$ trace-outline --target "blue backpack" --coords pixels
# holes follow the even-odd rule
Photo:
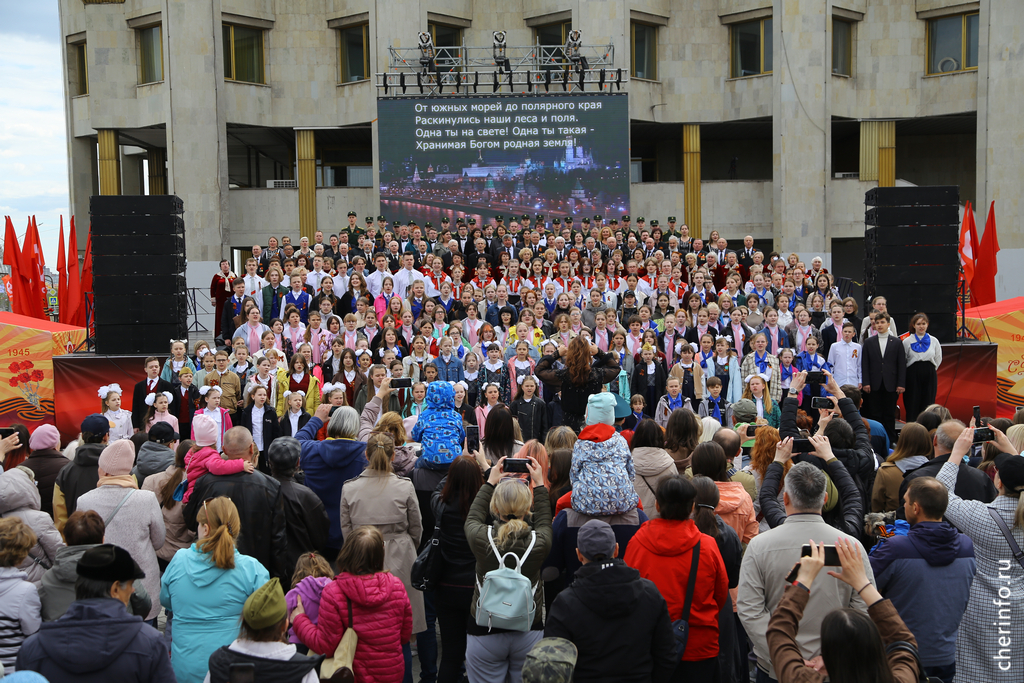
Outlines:
[[[522,565],[530,555],[536,540],[536,532],[531,530],[531,541],[522,558],[511,552],[502,555],[494,543],[491,526],[488,530],[488,540],[493,551],[499,562],[499,567],[485,574],[482,585],[478,580],[479,596],[476,613],[476,623],[489,629],[496,628],[525,632],[529,631],[534,621],[536,611],[534,597],[537,587],[532,584],[529,578],[522,574]],[[517,562],[514,568],[507,567],[504,562],[509,555]]]

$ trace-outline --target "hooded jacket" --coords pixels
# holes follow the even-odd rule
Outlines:
[[[14,567],[0,567],[0,670],[6,667],[8,671],[12,669],[19,650],[26,638],[40,629],[40,601],[35,588],[28,580],[24,572]]]
[[[52,683],[109,683],[113,681],[149,681],[153,683],[174,683],[175,678],[162,636],[158,631],[142,621],[141,617],[129,615],[124,604],[111,598],[96,598],[73,602],[64,618],[43,624],[39,632],[25,642],[18,656],[17,669],[39,672]]]
[[[164,471],[174,463],[175,453],[169,446],[148,440],[140,447],[136,460],[136,464],[132,472],[135,476],[140,489],[147,477]]]
[[[737,481],[716,482],[720,496],[719,503],[715,510],[715,514],[734,530],[744,545],[748,543],[758,533],[759,525],[752,501],[743,484]]]
[[[635,474],[632,458],[626,440],[609,425],[600,423],[584,427],[573,447],[570,475],[573,493],[572,504],[574,509],[586,515],[605,516],[624,513],[636,508],[639,501],[639,496],[633,485]]]
[[[955,661],[958,627],[967,605],[976,568],[973,541],[947,522],[920,522],[913,525],[906,536],[894,536],[877,546],[869,557],[879,591],[893,603],[909,630],[915,634],[922,662],[927,667],[947,666]]]
[[[62,531],[67,519],[77,508],[78,498],[83,494],[96,488],[99,477],[98,470],[98,462],[100,455],[107,445],[106,443],[82,443],[76,448],[72,462],[64,466],[58,474],[54,483],[53,498],[53,520],[58,531]]]
[[[41,612],[43,621],[53,621],[64,615],[75,600],[75,584],[78,578],[77,569],[77,564],[82,555],[97,544],[85,544],[87,545],[67,546],[59,549],[53,566],[44,573],[38,591],[41,604]]]
[[[41,510],[52,517],[53,513],[53,492],[56,479],[60,471],[70,462],[58,449],[43,449],[32,452],[28,458],[20,464],[33,471],[41,499]]]
[[[593,561],[578,570],[575,583],[556,597],[549,612],[544,637],[560,637],[574,642],[579,652],[572,680],[578,683],[661,683],[670,680],[677,663],[675,657],[675,643],[666,603],[655,584],[641,577],[637,570],[628,566],[620,559]]]
[[[462,454],[462,445],[466,437],[461,417],[455,408],[453,387],[445,382],[432,382],[428,387],[425,400],[428,407],[420,414],[411,436],[412,440],[423,444],[423,453],[416,466],[431,469],[447,469],[455,459]]]
[[[317,432],[324,424],[318,417],[312,417],[296,436],[301,445],[300,463],[305,475],[305,485],[323,501],[330,523],[328,547],[341,549],[343,542],[340,520],[340,506],[342,487],[347,480],[357,477],[367,465],[366,443],[356,440],[330,437],[323,441],[316,441]]]
[[[35,483],[28,472],[16,466],[0,475],[0,517],[18,517],[34,531],[38,541],[18,568],[27,574],[28,580],[38,586],[45,571],[53,565],[58,551],[65,544],[49,516],[40,510],[41,498]]]
[[[638,494],[644,511],[649,519],[658,519],[660,515],[656,508],[656,501],[655,492],[662,479],[677,474],[677,469],[674,461],[664,448],[638,447],[632,450],[632,458],[635,470],[634,487]],[[625,552],[620,550],[620,556]]]
[[[304,611],[313,624],[317,624],[321,599],[324,588],[332,582],[332,578],[307,576],[285,595],[288,615],[292,613],[297,606],[299,597],[301,597]],[[290,623],[288,633],[290,643],[302,644]]]
[[[307,615],[301,614],[295,619],[293,627],[300,640],[314,652],[333,653],[350,623],[348,605],[351,600],[352,612],[351,623],[359,636],[353,664],[355,679],[361,683],[400,683],[404,677],[405,663],[401,645],[410,641],[412,633],[412,615],[409,600],[402,582],[395,576],[386,571],[372,574],[357,576],[346,573],[339,574],[322,592],[318,620],[314,626]]]
[[[716,657],[719,649],[719,614],[728,597],[728,575],[715,539],[700,532],[692,520],[668,520],[663,518],[647,522],[634,536],[625,555],[625,563],[637,569],[641,576],[654,582],[667,602],[670,619],[674,621],[682,617],[693,549],[699,539],[701,544],[697,576],[689,620],[689,637],[682,661],[697,661]]]
[[[218,648],[229,644],[236,638],[245,599],[270,579],[267,570],[254,559],[235,551],[233,569],[221,569],[214,564],[209,554],[201,552],[194,546],[178,551],[167,567],[162,578],[160,601],[166,610],[174,613],[174,637],[172,641],[171,659],[178,683],[201,683],[208,668],[209,656]]]

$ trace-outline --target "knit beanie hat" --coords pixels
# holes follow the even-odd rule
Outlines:
[[[275,577],[266,582],[246,599],[243,609],[243,619],[248,626],[255,630],[261,630],[279,623],[284,619],[287,613],[286,600],[279,579]]]
[[[204,414],[198,414],[193,418],[192,427],[194,434],[194,441],[197,447],[208,447],[213,446],[217,443],[218,428],[216,423],[210,418]]]
[[[98,466],[105,474],[116,476],[129,474],[134,466],[136,454],[134,445],[129,439],[118,439],[104,448],[99,458]]]
[[[616,403],[613,393],[608,392],[603,392],[590,395],[588,401],[586,415],[586,425],[605,424],[610,426],[614,425],[614,415]]]
[[[50,449],[59,449],[60,445],[60,436],[59,432],[55,426],[48,424],[43,424],[36,428],[30,437],[29,444],[30,450],[34,451]]]

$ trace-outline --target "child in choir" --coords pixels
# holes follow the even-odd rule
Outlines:
[[[655,410],[654,418],[656,423],[664,429],[667,425],[668,419],[672,412],[677,409],[682,409],[693,410],[693,405],[690,400],[684,397],[681,392],[681,384],[679,378],[675,377],[669,377],[666,382],[666,387],[667,393],[660,397]]]
[[[691,345],[683,345],[680,350],[680,360],[670,371],[670,375],[679,378],[681,385],[681,394],[690,401],[691,405],[695,405],[697,401],[703,398],[703,389],[704,377],[702,369],[694,359],[694,351]]]
[[[194,372],[197,366],[188,358],[186,343],[184,340],[172,340],[170,350],[171,355],[165,362],[161,371],[160,378],[171,383],[176,386],[180,381],[180,372],[183,367],[190,367]],[[110,439],[114,440],[112,433]]]
[[[121,397],[122,391],[119,385],[115,383],[98,388],[98,394],[101,399],[101,406],[102,414],[112,425],[109,434],[109,442],[121,439],[128,439],[133,435],[134,431],[131,419],[131,412],[121,409]]]
[[[477,423],[479,427],[480,435],[481,439],[485,438],[484,431],[487,416],[490,412],[500,401],[500,387],[494,383],[483,383],[480,392],[482,396],[482,405],[478,406],[475,411]]]
[[[517,395],[510,408],[513,416],[518,420],[524,443],[534,438],[543,444],[547,433],[547,407],[543,400],[537,395],[539,387],[539,381],[533,374],[517,376]]]
[[[418,417],[426,408],[426,400],[427,384],[420,382],[415,382],[411,389],[412,399],[406,405],[402,413],[403,417]]]
[[[639,423],[648,416],[645,414],[646,400],[642,394],[634,394],[630,400],[630,404],[631,414],[624,419],[623,430],[634,431]]]
[[[720,378],[715,375],[706,379],[707,396],[699,403],[698,414],[701,418],[710,416],[717,420],[723,427],[731,427],[733,423],[731,403],[722,395],[723,384]],[[734,384],[739,387],[739,380]]]
[[[168,410],[171,403],[174,397],[170,392],[162,392],[160,393],[151,393],[146,396],[145,403],[149,406],[144,417],[145,431],[149,431],[150,427],[157,422],[168,422],[177,433],[179,429],[179,422],[176,416],[172,415]]]
[[[507,405],[511,404],[511,383],[508,368],[502,358],[502,351],[500,345],[495,342],[486,347],[487,358],[481,365],[478,380],[481,385],[489,383],[493,383],[499,387],[500,396],[499,400]]]
[[[284,415],[280,417],[281,436],[295,436],[298,432],[310,419],[311,415],[304,410],[305,402],[305,393],[300,390],[295,392],[287,391],[284,396],[286,408]]]
[[[479,368],[480,360],[476,353],[472,351],[466,351],[463,361],[463,380],[467,385],[467,393],[466,400],[469,405],[473,407],[478,406],[480,398],[478,384]]]
[[[832,371],[832,366],[818,353],[819,341],[817,337],[809,336],[805,340],[806,350],[797,355],[793,364],[801,371],[808,372]],[[812,397],[821,396],[827,396],[825,389],[826,381],[823,376],[823,382],[809,382],[805,384],[800,400],[801,406],[817,425],[818,410],[813,410],[810,405]]]
[[[794,365],[795,357],[794,350],[789,348],[783,348],[779,354],[780,362],[780,374],[782,390],[782,400],[784,401],[788,394],[793,373],[800,370]]]
[[[751,374],[746,381],[746,386],[742,398],[752,399],[756,407],[758,424],[767,424],[778,429],[781,418],[780,406],[772,401],[766,380],[761,374]]]
[[[742,390],[742,383],[740,366],[729,340],[725,337],[717,337],[715,344],[715,356],[711,364],[710,371],[704,373],[705,382],[711,377],[717,377],[721,384],[721,392],[727,403],[733,403],[741,398]]]
[[[646,406],[645,411],[648,417],[654,417],[654,411],[660,400],[666,384],[666,372],[664,368],[655,358],[655,348],[649,344],[645,344],[640,351],[640,362],[635,364],[631,381],[631,394],[642,394],[646,400]]]

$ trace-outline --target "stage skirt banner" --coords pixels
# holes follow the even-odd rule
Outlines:
[[[90,414],[103,412],[102,403],[97,392],[100,387],[114,383],[119,384],[123,388],[122,409],[131,410],[132,393],[136,383],[145,378],[144,365],[145,356],[103,356],[92,354],[74,354],[53,358],[54,383],[58,399],[56,403],[56,425],[61,434],[62,442],[66,443],[79,435],[82,421]]]
[[[54,376],[52,357],[69,353],[85,340],[85,330],[29,317],[0,312],[0,427],[18,423],[23,424],[31,430],[42,424],[55,422]]]
[[[1012,418],[1017,406],[1024,406],[1024,310],[1024,296],[967,310],[966,325],[979,341],[986,341],[998,344],[997,377],[997,416]]]

